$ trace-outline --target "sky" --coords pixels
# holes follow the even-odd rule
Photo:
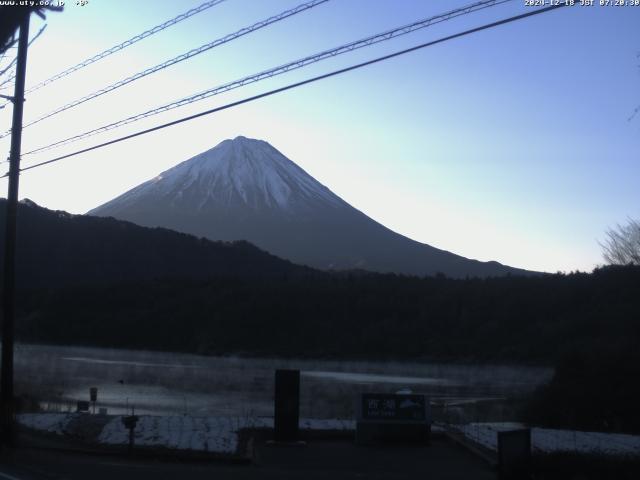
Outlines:
[[[412,239],[471,258],[540,271],[589,271],[603,263],[600,244],[608,228],[640,216],[640,162],[640,116],[629,120],[640,99],[640,6],[594,6],[563,8],[446,42],[387,61],[22,173],[19,194],[45,207],[81,214],[228,138],[242,135],[267,141],[350,204],[386,226]],[[287,62],[472,3],[455,0],[332,0],[149,76],[23,130],[23,152]],[[26,123],[66,103],[189,50],[305,2],[301,0],[228,0],[28,95],[24,112]],[[28,87],[205,1],[125,0],[66,1],[64,13],[48,13],[46,22],[33,15],[31,37],[46,23],[47,27],[28,52]],[[514,0],[182,107],[58,149],[22,156],[23,167],[152,126],[533,9],[520,0]],[[0,110],[0,132],[11,127],[11,107]],[[9,137],[0,139],[0,157],[9,156]],[[16,54],[13,48],[0,63],[0,70]],[[0,179],[0,195],[6,196],[7,181]]]

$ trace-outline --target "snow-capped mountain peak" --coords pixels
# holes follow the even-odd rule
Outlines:
[[[215,240],[246,240],[274,254],[295,262],[325,269],[361,269],[422,275],[442,272],[451,276],[479,275],[484,276],[517,271],[494,262],[478,262],[411,240],[388,229],[346,203],[268,143],[240,136],[220,143],[215,147],[179,164],[90,212],[91,215],[116,217],[146,226],[159,226]]]
[[[238,136],[232,140],[225,140],[215,147],[177,165],[115,200],[126,203],[140,196],[152,193],[161,196],[171,196],[177,203],[197,195],[198,198],[196,209],[202,209],[209,203],[243,203],[254,208],[302,209],[309,203],[323,202],[335,205],[342,204],[341,200],[302,169],[265,141]]]

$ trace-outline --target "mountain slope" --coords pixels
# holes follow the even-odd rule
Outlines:
[[[532,273],[491,262],[474,261],[412,240],[388,229],[349,205],[266,142],[241,137],[222,142],[214,148],[179,164],[109,202],[90,211],[89,215],[110,216],[146,226],[160,226],[216,240],[246,240],[280,257],[321,269],[360,269],[418,275],[430,275],[440,272],[453,277],[502,275],[508,273]]]
[[[211,241],[164,229],[151,229],[111,218],[101,218],[70,214],[62,211],[53,211],[40,207],[29,201],[22,201],[18,207],[17,284],[22,287],[61,287],[77,285],[103,285],[122,284],[166,278],[181,279],[204,279],[223,276],[230,277],[270,278],[288,276],[306,275],[311,271],[275,257],[245,242],[225,243]],[[0,224],[4,225],[6,199],[0,199]],[[4,248],[4,236],[0,236],[0,251]]]

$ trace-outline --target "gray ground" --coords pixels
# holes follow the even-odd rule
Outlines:
[[[38,449],[19,449],[3,452],[0,468],[0,479],[37,480],[65,479],[70,480],[109,480],[184,479],[290,479],[297,478],[312,479],[329,478],[333,480],[350,479],[413,479],[418,478],[441,479],[495,479],[495,474],[486,462],[444,438],[435,439],[430,446],[395,445],[372,447],[359,447],[349,440],[315,440],[298,447],[274,447],[266,444],[266,438],[256,438],[251,462],[236,464],[212,461],[181,461],[158,458],[134,459],[122,456],[80,454]]]

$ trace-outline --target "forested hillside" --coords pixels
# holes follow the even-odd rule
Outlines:
[[[22,294],[19,304],[21,315],[17,326],[21,341],[69,343],[196,352],[208,354],[232,353],[316,357],[367,357],[379,359],[435,359],[551,363],[570,350],[598,352],[603,346],[615,350],[634,348],[640,338],[640,267],[607,267],[588,274],[458,280],[442,278],[416,278],[374,274],[348,274],[296,276],[285,275],[268,279],[220,277],[208,280],[176,281],[160,280],[120,286],[101,287],[49,288]]]

